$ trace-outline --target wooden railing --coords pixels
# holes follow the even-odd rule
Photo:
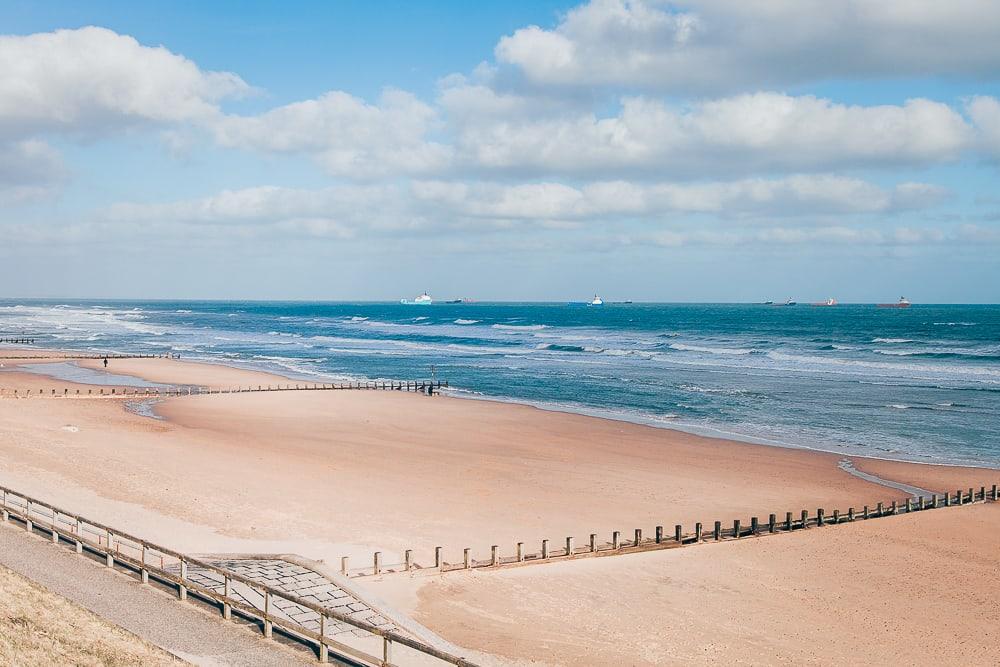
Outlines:
[[[29,533],[39,529],[50,536],[53,543],[63,540],[74,545],[77,553],[89,552],[105,559],[107,567],[118,565],[139,576],[142,584],[148,584],[150,578],[176,590],[179,600],[186,600],[189,593],[210,603],[219,605],[224,619],[231,620],[233,613],[260,624],[265,638],[271,639],[275,628],[288,637],[315,647],[320,662],[327,662],[330,655],[369,667],[393,667],[397,665],[431,665],[443,663],[466,667],[476,667],[472,662],[393,631],[380,629],[372,625],[200,560],[67,511],[13,490],[0,487],[0,506],[3,521],[17,520]],[[319,631],[314,631],[274,611],[276,601],[289,601],[318,615]],[[190,565],[215,573],[225,583],[222,593],[193,581],[186,576]],[[238,582],[256,591],[263,599],[263,609],[249,605],[232,595],[232,582]],[[364,633],[364,637],[345,638],[343,642],[329,636],[326,631],[330,621],[348,625]]]

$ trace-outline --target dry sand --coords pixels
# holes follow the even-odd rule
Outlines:
[[[946,509],[774,536],[613,558],[591,559],[490,572],[460,573],[414,580],[387,578],[372,588],[446,639],[519,662],[559,665],[651,665],[655,664],[1000,665],[1000,504]]]
[[[409,547],[418,563],[430,563],[433,547],[442,545],[446,561],[458,562],[463,546],[485,560],[493,543],[508,555],[521,540],[533,551],[544,537],[556,544],[570,535],[581,545],[592,531],[609,540],[611,532],[686,524],[808,510],[856,507],[905,498],[903,493],[853,477],[837,467],[838,455],[747,444],[522,406],[390,392],[318,391],[230,394],[173,398],[156,405],[161,421],[125,412],[121,401],[74,399],[0,400],[0,482],[177,549],[193,552],[290,552],[335,564],[345,554],[356,564],[369,564],[373,550],[383,550],[386,563],[398,562]],[[838,653],[833,639],[799,647],[779,631],[786,624],[802,637],[806,621],[820,623],[820,611],[849,614],[860,589],[851,578],[827,577],[812,564],[842,559],[840,573],[863,572],[872,586],[913,587],[913,574],[897,560],[868,562],[869,555],[919,560],[925,539],[888,532],[883,521],[829,530],[829,534],[862,536],[857,544],[825,540],[813,533],[725,545],[448,577],[394,580],[393,599],[415,610],[418,618],[460,644],[515,656],[533,650],[596,661],[644,664],[675,655],[701,659],[803,660],[826,655],[833,662],[866,644],[860,639]],[[287,383],[286,379],[223,367],[166,360],[114,361],[113,371],[163,383],[223,386]],[[1000,472],[853,459],[857,468],[938,491],[1000,482]],[[936,577],[931,587],[975,593],[963,576]],[[997,514],[969,511],[967,530],[977,532],[989,521],[997,535]],[[773,597],[785,568],[802,577],[791,595]],[[969,559],[997,563],[983,541],[968,541]],[[702,639],[685,644],[662,629],[676,624]],[[663,606],[680,594],[700,602],[684,607]],[[896,601],[869,591],[870,598],[896,610]],[[0,383],[16,383],[26,374],[0,373]],[[902,526],[938,513],[890,520]],[[663,563],[677,560],[679,571],[664,575]],[[759,573],[772,589],[749,586]],[[707,654],[697,652],[706,639],[715,642]],[[783,542],[802,545],[784,555]],[[734,641],[743,632],[749,638],[744,648]],[[746,613],[733,618],[727,604]],[[924,586],[928,569],[918,564]]]

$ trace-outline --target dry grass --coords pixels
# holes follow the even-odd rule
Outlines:
[[[180,661],[134,635],[12,571],[0,566],[0,664],[21,667],[40,665],[118,666],[144,665],[180,665]]]

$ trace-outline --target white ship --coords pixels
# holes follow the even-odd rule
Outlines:
[[[590,306],[603,306],[604,302],[601,297],[595,294],[594,298],[587,304]]]
[[[431,305],[433,301],[432,297],[425,292],[424,293],[412,300],[402,299],[400,301],[401,304],[408,305]]]

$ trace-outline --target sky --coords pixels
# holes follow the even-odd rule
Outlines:
[[[8,0],[0,5],[0,297],[394,300],[427,291],[439,299],[578,301],[599,293],[608,300],[684,301],[837,300],[869,303],[906,296],[916,303],[1000,302],[1000,4],[994,0],[725,0],[546,2],[31,2]]]

